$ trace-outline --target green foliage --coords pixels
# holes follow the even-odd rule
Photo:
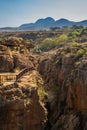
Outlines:
[[[43,51],[49,50],[55,47],[55,44],[53,39],[51,38],[47,38],[43,40],[40,46],[40,49]]]
[[[83,49],[79,49],[77,52],[77,56],[79,57],[83,56],[83,55],[85,52],[85,50]]]
[[[76,68],[77,67],[81,64],[81,61],[77,61],[75,64]]]
[[[38,52],[39,50],[39,46],[38,45],[36,46],[32,49],[32,52]]]
[[[78,37],[79,37],[79,36],[81,33],[83,29],[83,27],[79,26],[80,27],[76,26],[73,26],[71,29],[71,31],[68,35],[69,38],[74,39]]]
[[[67,35],[63,34],[53,40],[57,43],[61,43],[66,42],[68,38]]]
[[[71,45],[73,46],[71,47],[76,47],[80,44],[79,43],[74,41],[74,43],[73,41]]]
[[[49,96],[48,95],[45,91],[44,87],[43,86],[39,86],[38,89],[38,94],[41,101],[43,101],[45,96]]]
[[[67,39],[68,39],[67,36],[68,35],[63,34],[58,37],[52,38],[45,38],[38,47],[37,49],[40,49],[42,51],[46,51],[54,48],[59,45],[61,45],[65,43],[66,43]]]
[[[81,33],[75,30],[73,32],[69,33],[68,37],[73,38],[75,38]]]

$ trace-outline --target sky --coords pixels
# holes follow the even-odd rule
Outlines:
[[[22,24],[26,23],[30,23],[34,22],[38,19],[41,18],[52,17],[56,20],[60,19],[61,18],[65,18],[74,21],[80,21],[86,19],[87,19],[87,0],[0,0],[0,27],[9,27],[7,26],[15,27],[20,26]]]

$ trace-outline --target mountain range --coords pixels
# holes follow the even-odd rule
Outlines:
[[[45,30],[49,30],[49,29],[54,27],[58,27],[69,26],[67,27],[75,25],[78,26],[85,26],[86,28],[87,24],[87,20],[79,21],[80,22],[71,21],[67,19],[62,18],[58,20],[54,20],[52,17],[48,17],[46,18],[39,19],[34,23],[29,23],[25,24],[27,23],[20,25],[22,26],[16,27],[8,27],[0,28],[0,31],[32,31]]]

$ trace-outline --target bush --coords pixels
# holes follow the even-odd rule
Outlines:
[[[47,51],[52,49],[59,45],[59,46],[65,43],[66,43],[67,40],[67,38],[68,40],[67,35],[63,34],[58,37],[52,38],[46,38],[41,42],[42,43],[33,48],[34,53],[35,52],[40,51]]]
[[[45,96],[49,96],[48,95],[45,91],[44,87],[43,86],[39,86],[38,89],[38,94],[41,101],[43,101]]]
[[[80,32],[78,30],[74,30],[74,31],[68,34],[68,37],[73,38],[77,38],[75,37],[79,36]]]
[[[83,56],[84,53],[85,55],[85,50],[83,49],[81,49],[77,51],[77,56],[79,57]]]
[[[51,38],[47,38],[43,40],[39,47],[39,49],[43,50],[41,51],[46,51],[51,49],[55,47],[56,46],[54,40]]]
[[[58,43],[65,43],[68,39],[67,35],[63,34],[59,36],[60,37],[55,38],[55,42]]]
[[[52,38],[47,38],[43,40],[39,47],[39,49],[43,50],[41,51],[46,51],[56,47],[57,46],[62,44],[66,42],[68,38],[67,39],[67,35],[63,34],[63,35],[58,36],[60,37]]]
[[[72,47],[76,47],[80,44],[78,42],[72,42]]]

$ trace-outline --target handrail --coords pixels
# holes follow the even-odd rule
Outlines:
[[[26,73],[32,70],[34,70],[34,67],[29,67],[31,68],[26,68],[23,70],[17,75],[16,76],[16,81],[17,81]]]

